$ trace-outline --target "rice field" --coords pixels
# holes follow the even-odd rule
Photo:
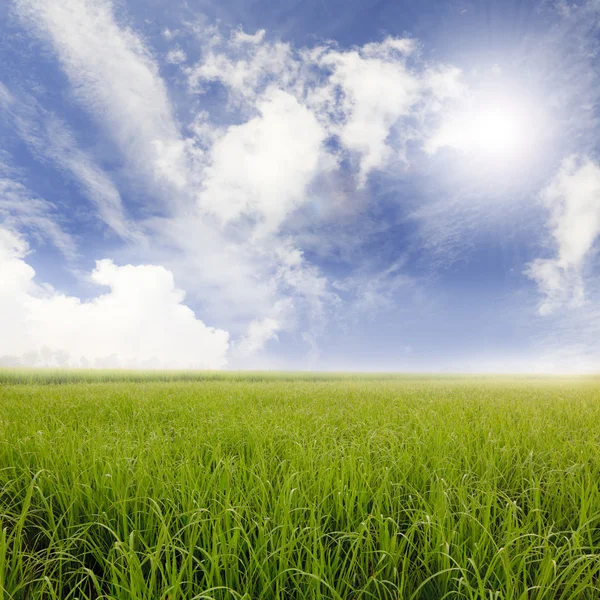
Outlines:
[[[218,599],[563,600],[600,598],[600,380],[426,376],[232,373],[167,373],[0,370],[0,600],[71,599],[165,600]]]

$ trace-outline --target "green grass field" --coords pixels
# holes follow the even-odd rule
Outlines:
[[[50,599],[189,600],[193,598],[246,599],[403,599],[559,600],[600,599],[600,380],[514,378],[229,374],[1,371],[0,376],[0,599]]]

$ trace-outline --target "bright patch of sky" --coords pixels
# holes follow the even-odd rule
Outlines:
[[[321,0],[246,3],[238,0],[157,3],[134,0],[9,0],[0,10],[0,365],[172,368],[239,368],[455,371],[570,372],[597,370],[600,360],[600,302],[598,248],[600,230],[599,77],[598,63],[600,12],[597,2],[504,1],[392,2]]]

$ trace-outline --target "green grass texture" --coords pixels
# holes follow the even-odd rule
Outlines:
[[[74,599],[163,600],[219,599],[564,600],[600,599],[600,379],[550,378],[238,373],[166,373],[6,370],[0,372],[0,600]]]

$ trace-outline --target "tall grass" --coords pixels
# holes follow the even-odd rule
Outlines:
[[[108,383],[97,378],[58,385],[43,378],[27,385],[5,375],[0,391],[0,599],[124,599],[376,599],[597,600],[600,596],[600,389],[597,381],[508,379],[500,380],[334,377],[243,378],[242,374],[171,381],[122,381],[110,374]]]

